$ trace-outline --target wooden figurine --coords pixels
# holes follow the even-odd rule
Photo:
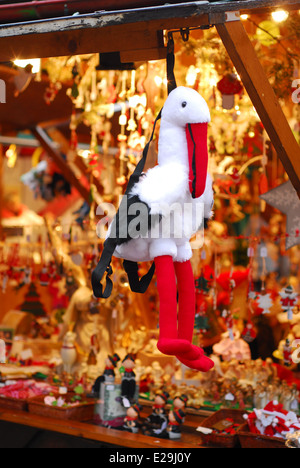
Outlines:
[[[65,335],[63,339],[63,342],[61,350],[61,356],[63,364],[64,371],[69,375],[71,375],[72,371],[72,369],[77,359],[77,352],[75,344],[76,337],[75,333],[69,330]]]
[[[124,419],[123,429],[126,431],[134,433],[138,433],[141,426],[139,419],[140,413],[142,409],[142,406],[137,403],[128,408],[126,413],[126,417]]]
[[[116,368],[119,361],[120,361],[120,357],[116,353],[113,355],[108,355],[105,361],[105,369],[102,375],[97,378],[93,386],[93,393],[99,395],[100,389],[102,383],[114,383],[115,379],[115,368]]]
[[[188,399],[187,395],[185,394],[181,394],[183,395],[179,395],[175,396],[174,400],[173,401],[173,406],[174,410],[179,410],[179,409],[183,410],[186,406]]]
[[[169,439],[173,440],[177,440],[181,438],[181,428],[184,421],[185,415],[184,411],[181,409],[174,410],[176,409],[170,411],[169,416],[169,420],[167,428],[167,434]]]
[[[136,390],[136,378],[135,374],[133,370],[135,367],[135,360],[131,354],[127,354],[122,362],[123,366],[120,370],[122,373],[121,394],[124,406],[128,407],[134,398]]]
[[[157,392],[155,396],[154,403],[152,408],[152,412],[146,419],[143,428],[143,433],[146,435],[155,435],[157,436],[165,430],[167,426],[168,418],[166,410],[166,406],[169,396],[168,392],[162,391],[164,392]]]

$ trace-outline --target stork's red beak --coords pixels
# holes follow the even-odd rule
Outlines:
[[[188,149],[189,167],[189,188],[193,199],[194,198],[199,198],[204,192],[206,184],[208,161],[208,152],[207,141],[208,123],[197,123],[195,124],[187,124],[186,131]]]

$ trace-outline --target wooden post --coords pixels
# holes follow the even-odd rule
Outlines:
[[[292,183],[300,198],[300,147],[297,142],[275,94],[269,82],[252,44],[241,22],[238,20],[216,25],[217,30],[237,71],[254,106],[287,173]]]

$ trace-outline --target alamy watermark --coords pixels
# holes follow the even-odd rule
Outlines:
[[[291,358],[292,362],[295,364],[299,364],[300,362],[300,339],[295,339],[291,344],[292,351]]]
[[[191,202],[167,204],[168,203],[151,203],[151,210],[145,203],[138,201],[133,203],[128,196],[124,195],[122,198],[117,212],[115,205],[108,203],[103,203],[98,206],[95,214],[102,217],[97,225],[97,236],[104,240],[108,235],[112,238],[117,238],[124,241],[128,240],[141,238],[150,240],[153,239],[167,239],[188,240],[192,237],[191,244],[192,249],[200,248],[204,242],[204,204]]]
[[[6,103],[6,84],[4,80],[0,79],[0,103]]]
[[[293,103],[298,104],[300,103],[300,79],[294,79],[292,83],[292,87],[293,89],[296,88],[293,92],[292,95],[292,99]]]

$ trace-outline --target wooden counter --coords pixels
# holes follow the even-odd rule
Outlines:
[[[44,417],[25,412],[0,409],[0,448],[126,448],[177,449],[184,449],[201,448],[201,439],[199,434],[195,429],[203,417],[197,416],[190,416],[184,425],[182,434],[181,441],[177,442],[146,436],[142,434],[134,434],[113,429],[109,429],[93,424],[67,420],[61,420]]]

